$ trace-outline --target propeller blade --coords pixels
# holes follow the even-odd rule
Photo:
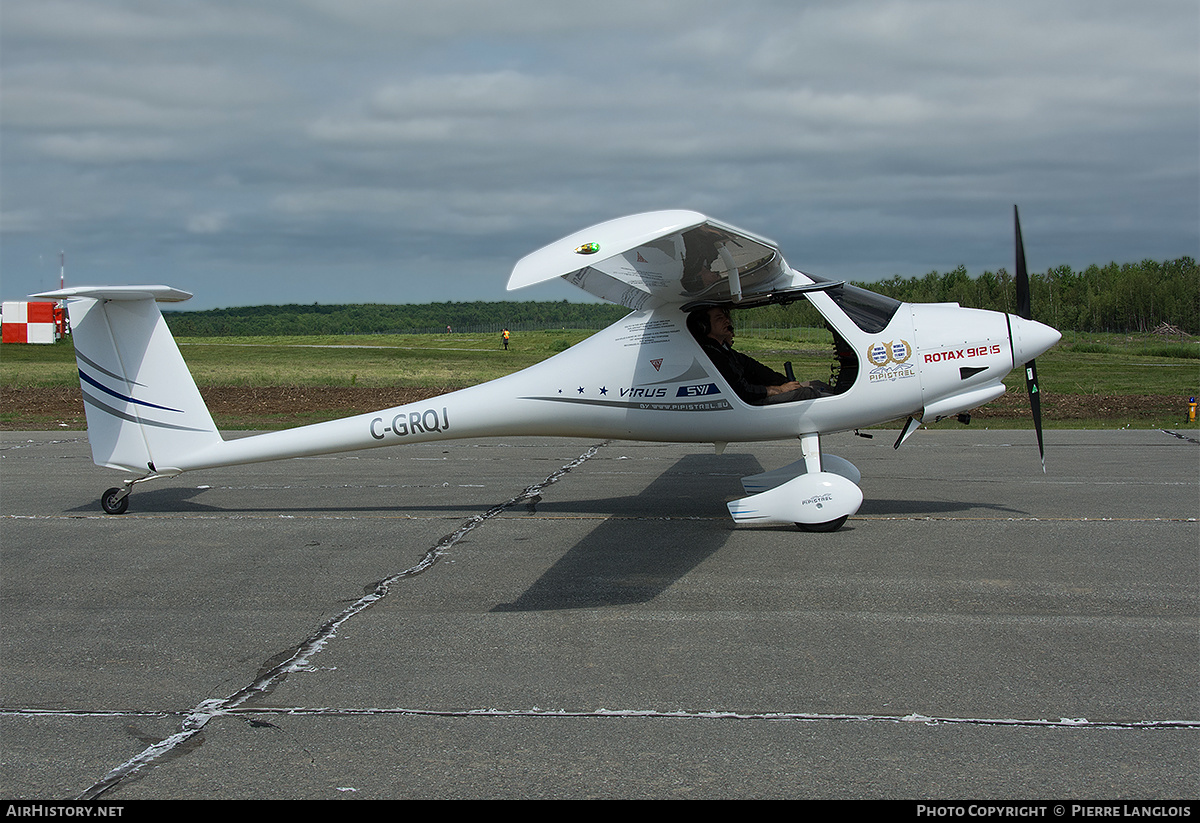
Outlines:
[[[1017,313],[1022,319],[1032,320],[1031,309],[1030,286],[1020,225],[1018,209],[1014,204],[1014,212],[1016,269],[1015,278],[1017,305]],[[1043,471],[1046,473],[1041,413],[1040,394],[1035,361],[1031,360],[1025,364],[1026,382]]]
[[[1032,360],[1025,364],[1026,382],[1038,444],[1043,473],[1046,473],[1040,399],[1040,389],[1038,381],[1035,361]]]
[[[1017,206],[1014,205],[1015,242],[1016,246],[1016,267],[1015,278],[1017,305],[1017,315],[1024,319],[1031,319],[1031,311],[1030,288]]]

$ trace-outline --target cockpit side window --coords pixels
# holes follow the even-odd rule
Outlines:
[[[829,289],[825,292],[862,331],[869,333],[879,333],[885,329],[901,305],[900,301],[865,289],[849,285],[840,285]],[[823,278],[813,277],[818,281]]]
[[[727,304],[699,307],[688,314],[687,326],[708,358],[742,400],[751,405],[772,405],[819,398],[844,393],[852,387],[858,375],[858,361],[851,347],[807,300],[768,307],[761,307],[732,312],[738,316],[735,323]],[[727,331],[730,323],[737,328],[748,327],[757,331],[747,336],[768,343],[772,347],[759,349],[762,353],[776,356],[780,361],[790,353],[797,361],[795,371],[791,361],[782,363],[784,373],[732,349],[732,339],[726,340],[719,334],[710,334],[722,316],[725,322],[718,327]],[[829,378],[823,378],[813,367],[830,361],[811,345],[824,336],[814,326],[826,328],[832,336],[834,360],[829,367]],[[718,317],[710,317],[710,310],[718,310]],[[809,332],[802,339],[801,332],[806,326]],[[788,383],[799,384],[790,388],[783,388]]]

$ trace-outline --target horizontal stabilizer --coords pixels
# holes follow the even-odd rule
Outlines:
[[[144,286],[126,286],[74,287],[32,295],[31,298],[55,300],[78,298],[89,298],[99,300],[127,301],[152,299],[158,302],[181,302],[189,299],[193,296],[191,293],[160,285]]]

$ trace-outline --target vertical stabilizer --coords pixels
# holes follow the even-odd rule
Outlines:
[[[34,296],[49,299],[67,299],[93,458],[98,465],[140,473],[173,474],[176,461],[222,439],[156,303],[190,298],[189,294],[161,286],[127,287],[79,287]]]

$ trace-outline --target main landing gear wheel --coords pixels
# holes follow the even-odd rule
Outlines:
[[[128,490],[117,487],[108,489],[104,492],[101,498],[101,506],[106,513],[116,515],[122,514],[127,511],[129,503],[129,494]]]
[[[827,522],[812,524],[796,523],[797,527],[803,531],[817,533],[827,533],[836,531],[841,528],[848,519],[848,515]]]

